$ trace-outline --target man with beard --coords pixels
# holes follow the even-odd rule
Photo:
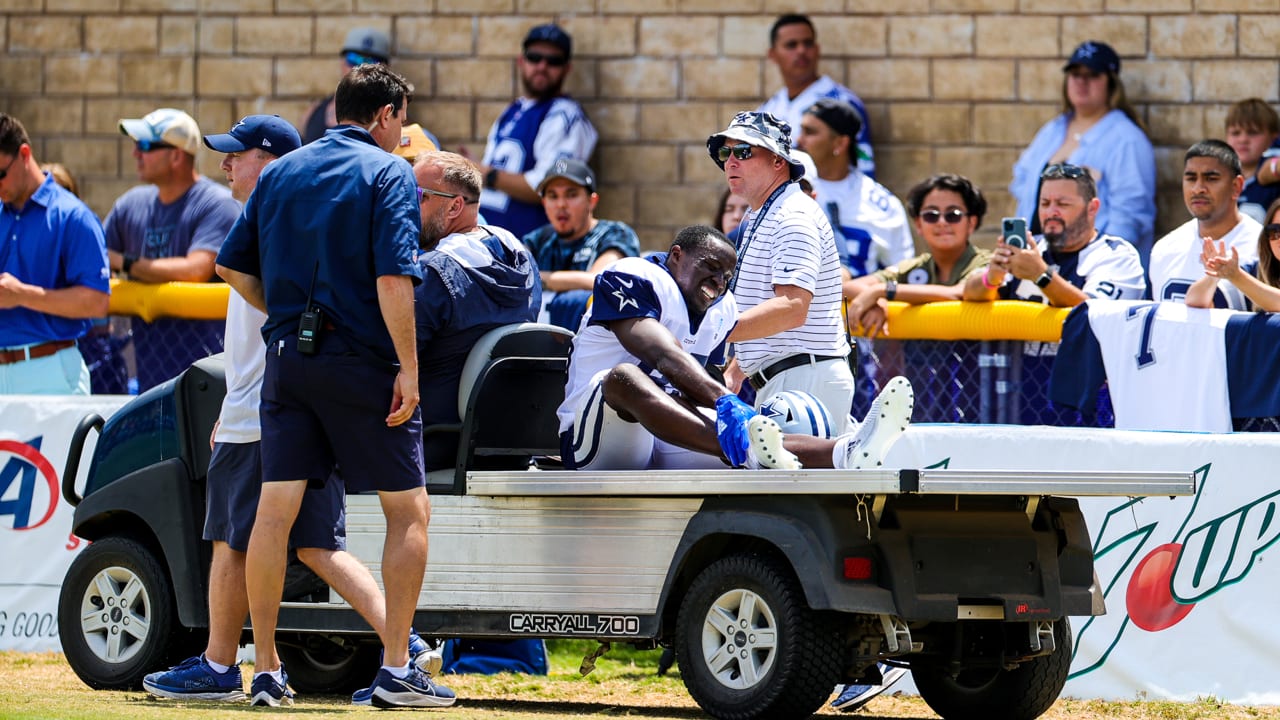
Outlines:
[[[1000,239],[986,268],[972,272],[965,283],[964,300],[987,301],[998,299],[1021,299],[1058,307],[1073,307],[1091,298],[1141,299],[1147,290],[1138,250],[1126,240],[1098,232],[1093,225],[1100,206],[1094,179],[1086,168],[1067,164],[1050,165],[1041,173],[1039,217],[1044,234],[1037,239],[1028,235],[1026,248],[1014,248]],[[1092,423],[1091,417],[1082,419],[1076,411],[1046,404],[1048,383],[1059,342],[1023,342],[1021,423],[1066,426]]]
[[[464,361],[477,339],[490,329],[503,325],[535,320],[541,303],[541,286],[532,256],[512,234],[502,228],[477,224],[481,174],[467,158],[451,152],[435,151],[420,155],[413,172],[419,188],[422,225],[420,263],[424,280],[415,290],[415,311],[419,365],[419,389],[424,400],[422,411],[424,425],[459,422],[456,399]],[[436,434],[424,436],[424,461],[426,472],[455,465],[456,438]]]
[[[1066,163],[1048,166],[1041,174],[1038,216],[1045,233],[1037,239],[1028,235],[1026,248],[1016,248],[999,240],[988,267],[971,275],[966,282],[964,300],[989,301],[997,299],[1023,299],[1058,307],[1073,307],[1092,297],[1116,299],[1139,299],[1145,294],[1146,284],[1137,250],[1125,239],[1100,233],[1093,227],[1100,205],[1094,179],[1086,169]]]
[[[480,198],[481,209],[488,221],[521,237],[543,224],[547,220],[535,188],[558,159],[568,157],[588,161],[599,135],[577,102],[561,94],[563,84],[571,69],[572,39],[564,30],[552,23],[532,28],[523,41],[523,53],[516,61],[524,91],[501,115],[491,128],[480,168],[485,189]]]
[[[599,201],[594,174],[585,162],[571,158],[560,158],[536,188],[550,222],[521,238],[537,260],[544,292],[546,320],[571,330],[577,329],[596,276],[603,268],[620,259],[639,255],[639,241],[634,230],[623,222],[596,219],[594,212]]]

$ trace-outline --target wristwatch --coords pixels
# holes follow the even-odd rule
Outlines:
[[[137,255],[124,254],[121,267],[122,271],[125,275],[128,275],[132,266],[138,259]]]
[[[1052,281],[1052,271],[1047,270],[1039,276],[1035,281],[1036,286],[1042,289],[1047,287]]]
[[[483,187],[492,189],[496,187],[499,172],[500,172],[499,168],[494,167],[485,173],[483,180]]]
[[[888,280],[885,282],[884,295],[885,299],[891,301],[895,299],[898,286],[897,280]]]

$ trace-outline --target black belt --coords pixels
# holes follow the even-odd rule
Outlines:
[[[787,370],[804,365],[833,360],[843,360],[841,356],[831,356],[815,355],[806,353],[789,356],[767,366],[749,377],[753,385],[758,390],[763,388],[769,379]]]

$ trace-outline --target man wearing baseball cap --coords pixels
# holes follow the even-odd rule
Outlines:
[[[621,258],[639,256],[639,240],[633,229],[623,222],[596,219],[594,212],[599,200],[594,173],[586,163],[573,158],[560,158],[537,186],[548,223],[524,236],[523,241],[536,259],[544,291],[542,320],[576,330],[597,274],[605,267]]]
[[[245,556],[258,505],[261,483],[261,469],[259,407],[266,352],[260,330],[267,317],[235,292],[229,294],[226,321],[226,393],[211,442],[213,452],[209,463],[204,539],[212,543],[209,640],[204,653],[167,670],[145,676],[142,686],[156,696],[182,699],[241,700],[245,697],[237,656],[241,630],[249,613],[245,581]],[[357,599],[355,608],[375,630],[380,630],[382,594],[368,569],[345,553],[344,495],[338,482],[305,491],[300,517],[291,534],[291,544],[300,559],[343,596]],[[292,125],[275,115],[250,115],[239,121],[228,133],[204,136],[204,145],[225,155],[221,165],[235,199],[247,202],[263,170],[277,158],[301,147],[301,139]],[[429,659],[425,643],[411,633],[410,647],[421,668]]]
[[[353,67],[371,63],[389,65],[391,41],[387,34],[379,29],[368,27],[358,27],[350,30],[345,37],[340,53],[341,59],[341,76],[345,76]],[[337,123],[334,104],[334,95],[330,94],[315,103],[309,110],[302,124],[303,143],[310,143],[322,137],[327,129],[334,127]]]
[[[599,135],[577,102],[562,94],[562,86],[572,67],[572,40],[568,33],[555,24],[543,24],[530,29],[523,42],[523,52],[516,62],[524,91],[497,119],[490,130],[480,168],[485,189],[481,196],[481,209],[488,221],[522,237],[540,226],[546,220],[536,188],[558,159],[567,157],[587,162],[595,147]]]
[[[201,176],[195,169],[196,154],[201,146],[201,132],[194,118],[179,109],[160,108],[139,119],[121,119],[118,128],[135,143],[132,153],[142,185],[129,190],[116,201],[105,221],[105,235],[111,269],[139,282],[157,283],[177,281],[206,282],[214,279],[214,259],[240,210],[227,187]],[[160,318],[148,323],[133,322],[133,339],[137,355],[139,392],[179,375],[194,360],[222,351],[222,322]]]
[[[706,143],[711,157],[724,171],[730,190],[751,203],[739,244],[737,273],[731,286],[742,313],[728,340],[736,345],[736,357],[725,372],[731,388],[737,388],[746,375],[757,392],[757,407],[782,390],[806,391],[817,397],[831,412],[837,435],[846,432],[854,387],[847,357],[850,351],[842,318],[840,260],[830,223],[818,204],[795,185],[804,172],[804,165],[791,154],[791,127],[768,113],[740,112],[724,131],[711,136]]]

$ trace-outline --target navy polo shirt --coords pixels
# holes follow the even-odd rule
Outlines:
[[[261,331],[268,346],[295,334],[309,294],[338,332],[353,344],[389,362],[396,362],[395,350],[380,311],[375,280],[381,276],[408,276],[420,284],[422,275],[417,261],[420,221],[415,180],[408,162],[379,148],[365,129],[345,124],[328,130],[322,138],[280,158],[265,168],[254,191],[217,257],[219,265],[262,278],[269,315]]]
[[[6,203],[0,210],[0,269],[25,283],[51,289],[85,286],[101,292],[110,292],[109,273],[102,226],[91,210],[75,196],[57,184],[52,176],[47,176],[20,211]],[[0,310],[0,349],[58,340],[76,339],[85,334],[90,326],[90,320],[66,318],[21,307]]]

